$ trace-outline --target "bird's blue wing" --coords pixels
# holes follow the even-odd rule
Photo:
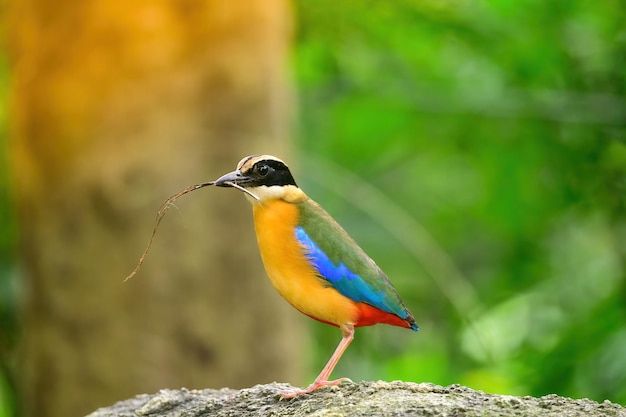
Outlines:
[[[363,302],[379,309],[396,315],[402,318],[407,318],[409,314],[401,302],[397,294],[385,275],[376,265],[347,235],[341,228],[332,231],[335,235],[324,237],[324,243],[333,250],[333,260],[307,232],[302,226],[298,226],[295,231],[297,240],[304,248],[309,260],[317,270],[322,278],[343,295],[357,302]],[[352,265],[352,270],[347,264]]]

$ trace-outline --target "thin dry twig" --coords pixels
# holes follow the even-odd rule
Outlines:
[[[247,189],[233,182],[232,182],[229,181],[224,183],[237,189],[238,189],[254,198],[255,200],[259,201],[260,199],[260,197],[259,197]]]
[[[133,271],[123,280],[125,282],[134,276],[140,269],[151,246],[157,231],[159,225],[167,210],[172,206],[174,201],[180,197],[188,193],[207,186],[214,185],[214,181],[211,181],[191,186],[184,189],[173,195],[163,202],[157,213],[155,225],[153,231],[146,248],[141,256],[137,265]]]

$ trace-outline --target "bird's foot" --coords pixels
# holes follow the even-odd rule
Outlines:
[[[285,399],[293,398],[300,395],[307,394],[311,393],[323,387],[328,386],[335,386],[345,382],[354,383],[351,379],[345,377],[330,381],[326,380],[322,380],[313,382],[310,386],[304,389],[299,389],[287,391],[280,391],[280,400]]]

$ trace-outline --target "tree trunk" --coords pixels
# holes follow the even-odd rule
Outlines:
[[[251,153],[270,153],[283,156],[288,153],[289,93],[284,70],[291,27],[290,7],[286,0],[219,1],[78,1],[12,0],[10,16],[13,40],[12,132],[25,300],[19,377],[26,416],[77,416],[122,398],[167,387],[241,387],[273,380],[301,382],[301,320],[274,292],[264,275],[256,247],[249,205],[235,190],[205,188],[182,198],[164,219],[140,273],[126,283],[122,282],[135,265],[152,231],[155,213],[163,199],[188,185],[214,179],[233,168],[240,158]]]

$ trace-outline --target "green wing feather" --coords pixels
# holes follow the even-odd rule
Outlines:
[[[310,199],[306,199],[299,204],[299,211],[300,215],[297,233],[298,240],[306,247],[310,260],[315,266],[323,279],[345,296],[355,301],[369,304],[379,309],[396,315],[411,322],[413,318],[402,302],[397,292],[383,271],[365,253],[337,222],[316,203]]]

